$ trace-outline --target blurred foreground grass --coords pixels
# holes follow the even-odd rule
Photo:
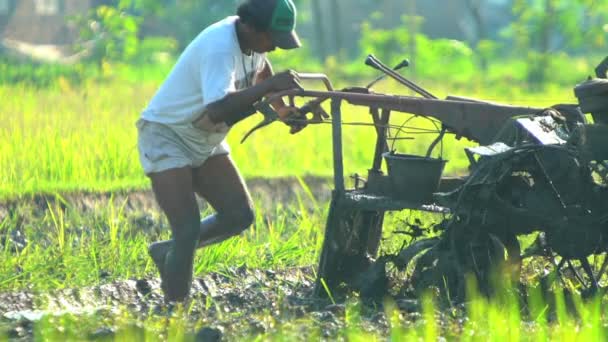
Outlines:
[[[313,313],[293,320],[288,312],[276,311],[261,312],[239,319],[237,314],[226,314],[223,323],[206,319],[192,320],[187,308],[178,310],[171,316],[153,315],[143,319],[132,317],[127,310],[116,309],[110,314],[100,312],[88,315],[69,314],[47,315],[34,324],[34,339],[49,341],[86,340],[130,341],[205,341],[196,335],[203,329],[215,329],[223,340],[274,341],[318,341],[329,340],[352,341],[521,341],[605,341],[607,334],[604,313],[599,299],[583,301],[579,296],[569,300],[574,306],[568,309],[564,292],[558,292],[546,299],[532,289],[532,294],[525,299],[535,304],[522,307],[518,299],[508,294],[507,299],[492,301],[473,295],[473,299],[465,307],[449,310],[440,310],[431,297],[424,298],[421,312],[405,313],[394,302],[387,298],[379,309],[371,310],[356,299],[347,301],[342,312],[334,316],[332,324],[320,322]],[[249,330],[235,328],[229,321],[241,321],[245,319],[263,327],[261,332],[253,333]],[[102,336],[93,339],[94,333]]]

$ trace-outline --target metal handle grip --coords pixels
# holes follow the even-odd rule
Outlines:
[[[334,90],[333,86],[327,75],[319,73],[298,73],[298,77],[302,80],[318,80],[322,81],[325,85],[327,89],[327,90],[332,91]]]

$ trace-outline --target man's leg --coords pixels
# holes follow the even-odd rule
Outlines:
[[[215,209],[216,213],[205,218],[199,225],[198,248],[217,243],[239,234],[253,223],[254,217],[253,203],[244,182],[232,160],[227,154],[210,157],[201,167],[192,170],[193,186],[196,192],[207,201]],[[174,244],[175,234],[173,240],[156,242],[149,246],[149,253],[159,269],[164,292],[169,293],[164,288],[166,283],[165,279],[170,279],[170,274],[163,275],[164,264],[169,268],[169,263],[165,261],[165,257],[171,255],[168,252]],[[201,215],[196,207],[198,218]],[[192,266],[188,269],[192,271]],[[197,239],[190,240],[197,241]]]
[[[200,222],[199,248],[223,241],[240,233],[251,225],[254,219],[254,210],[251,198],[244,182],[232,160],[228,155],[211,156],[202,166],[193,170],[194,184],[194,190],[213,207],[216,213],[207,217]],[[149,247],[149,251],[156,264],[162,264],[166,252],[171,244],[171,240],[153,243]]]
[[[151,255],[159,269],[166,299],[170,301],[181,301],[187,297],[190,289],[192,278],[194,253],[197,246],[200,234],[200,214],[193,188],[193,173],[190,167],[173,169],[149,175],[157,202],[166,215],[172,230],[172,239],[162,251],[155,253],[150,249]]]
[[[226,155],[218,155],[209,158],[202,166],[194,170],[194,187],[196,192],[207,201],[215,209],[216,214],[206,217],[201,223],[200,247],[220,242],[226,239],[239,234],[250,226],[254,220],[254,210],[253,203],[244,181],[230,156]]]

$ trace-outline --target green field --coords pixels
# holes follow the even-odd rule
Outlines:
[[[41,89],[34,87],[0,85],[0,140],[0,166],[0,199],[28,193],[48,193],[85,190],[102,191],[121,189],[140,189],[148,185],[138,163],[135,122],[158,86],[158,82],[130,82],[120,81],[72,85],[66,80],[60,80],[55,87]],[[262,118],[258,115],[236,125],[229,135],[229,140],[235,160],[246,177],[277,177],[293,175],[331,176],[332,172],[331,139],[331,125],[309,127],[299,135],[291,136],[284,125],[277,123],[256,133],[244,144],[239,143],[244,134]],[[499,102],[533,106],[549,106],[553,104],[575,102],[571,87],[554,87],[541,92],[527,93],[522,90],[505,86],[494,88],[451,86],[433,83],[428,88],[440,97],[455,94]],[[343,139],[346,173],[364,173],[371,165],[375,136],[373,127],[345,126]],[[472,145],[464,140],[458,142],[449,136],[445,139],[444,158],[450,160],[446,172],[455,174],[466,168],[462,153],[464,147]],[[398,141],[394,147],[400,152],[422,154],[437,134],[407,135],[415,140]],[[347,106],[343,110],[343,120],[348,123],[371,122],[366,108]],[[392,83],[386,82],[376,91],[397,94],[410,94]],[[427,120],[417,118],[408,124],[420,127],[434,128]],[[392,117],[392,124],[400,125],[411,116],[398,113]]]
[[[477,296],[463,307],[437,308],[428,300],[418,302],[418,310],[409,314],[398,309],[398,304],[387,299],[382,308],[364,306],[354,294],[346,298],[329,322],[312,314],[299,317],[287,304],[289,295],[269,286],[260,293],[279,291],[279,297],[270,307],[253,311],[250,318],[265,325],[262,331],[232,323],[244,318],[239,313],[223,310],[229,306],[219,299],[197,299],[188,307],[171,315],[159,315],[151,308],[143,314],[127,305],[102,310],[92,305],[74,308],[67,298],[63,304],[49,301],[47,294],[135,279],[156,277],[155,270],[145,251],[150,241],[168,237],[167,223],[153,204],[150,192],[139,193],[150,201],[144,206],[130,196],[136,191],[148,189],[149,185],[140,168],[137,155],[135,121],[158,85],[158,81],[131,82],[118,79],[101,82],[72,83],[60,79],[54,86],[41,88],[24,85],[0,85],[0,194],[4,204],[0,208],[0,235],[3,246],[0,250],[0,302],[13,293],[33,294],[34,308],[47,313],[27,326],[39,340],[79,339],[108,326],[117,341],[144,337],[152,340],[193,338],[193,332],[204,326],[222,326],[228,339],[282,340],[335,338],[354,341],[416,339],[434,341],[440,336],[461,340],[601,340],[606,337],[604,310],[597,301],[584,302],[577,296],[564,296],[558,292],[555,298],[543,299],[530,295],[531,305],[521,306],[508,290],[502,300],[490,303]],[[263,199],[263,191],[253,194],[259,209],[254,227],[239,238],[205,249],[197,254],[195,269],[198,278],[218,273],[238,282],[235,269],[243,267],[250,271],[303,269],[300,280],[311,282],[321,246],[328,202],[317,197],[319,189],[329,193],[330,185],[314,190],[302,179],[307,176],[330,177],[332,173],[330,125],[308,127],[302,134],[290,136],[286,127],[279,123],[258,132],[245,144],[239,144],[241,136],[261,118],[257,115],[241,123],[230,132],[229,138],[234,158],[247,179],[290,178],[295,185],[285,191],[293,192],[285,202]],[[516,85],[444,84],[434,82],[426,87],[440,96],[455,94],[499,102],[535,106],[543,106],[574,101],[571,86],[555,86],[529,93]],[[375,138],[372,127],[346,125],[344,132],[346,174],[363,173],[370,167]],[[442,157],[449,160],[446,172],[452,174],[466,173],[467,163],[461,150],[472,143],[447,137]],[[423,154],[435,134],[411,135],[415,140],[399,141],[394,147],[402,152]],[[410,211],[389,216],[386,225],[396,230],[407,220],[419,217],[427,224],[437,218]],[[346,106],[343,113],[345,122],[370,122],[366,109]],[[15,321],[0,317],[0,341],[4,326],[9,337],[15,330]],[[378,88],[379,92],[410,94],[389,81]],[[401,240],[386,241],[382,247],[385,252],[399,248]],[[422,117],[411,122],[418,127],[433,128],[431,124]],[[392,124],[399,125],[410,116],[394,114]],[[320,307],[332,306],[333,298]]]
[[[234,12],[238,1],[195,0],[37,1],[0,0],[0,341],[591,341],[608,341],[606,207],[601,199],[608,198],[608,164],[585,159],[598,152],[586,132],[602,132],[600,125],[574,131],[559,119],[535,122],[550,134],[569,135],[567,146],[523,146],[496,157],[482,157],[471,169],[464,149],[478,144],[447,134],[432,155],[448,161],[443,176],[469,176],[464,187],[435,198],[438,205],[422,209],[451,208],[451,214],[412,210],[392,211],[376,215],[376,210],[348,212],[337,199],[330,215],[333,184],[332,130],[329,122],[310,126],[295,136],[280,122],[256,132],[244,145],[239,141],[262,117],[256,114],[233,127],[228,136],[231,153],[248,185],[257,211],[253,225],[239,236],[196,252],[193,279],[189,300],[177,305],[165,302],[157,270],[146,249],[151,242],[171,238],[169,224],[159,208],[138,160],[136,121],[185,48],[208,25]],[[573,88],[598,70],[608,45],[608,1],[574,0],[439,1],[391,0],[293,0],[297,8],[297,29],[302,48],[273,51],[268,56],[276,73],[289,68],[299,72],[328,74],[336,89],[365,86],[380,74],[366,63],[371,53],[389,66],[409,64],[398,72],[440,98],[455,95],[504,104],[545,108],[558,104],[577,104]],[[369,172],[377,138],[369,109],[342,103],[344,176],[349,189]],[[394,112],[390,120],[389,149],[406,154],[424,155],[436,137],[441,123],[426,117]],[[344,261],[339,268],[328,266],[324,277],[316,277],[328,220],[335,235],[328,243]],[[345,249],[369,249],[375,219],[384,220],[379,252],[374,261]],[[242,51],[253,50],[275,33],[236,30]],[[372,89],[380,94],[415,95],[392,80],[384,80]],[[605,85],[601,81],[584,91],[596,105]],[[270,27],[285,26],[282,10],[273,12]],[[348,279],[348,288],[331,283],[333,270]],[[52,63],[38,59],[60,51],[70,56]],[[250,9],[251,23],[262,20],[257,1]],[[201,216],[212,214],[210,207],[200,198]],[[320,91],[322,84],[306,80],[303,87]],[[359,196],[361,207],[366,205],[370,197]],[[543,228],[545,235],[526,232]],[[361,227],[356,234],[346,227]]]

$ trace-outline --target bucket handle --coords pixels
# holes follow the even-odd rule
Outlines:
[[[442,125],[442,128],[438,136],[430,145],[426,153],[426,158],[430,158],[432,152],[439,142],[442,142],[442,146],[443,146],[443,142],[442,141],[445,134],[447,130],[445,126]],[[440,159],[443,159],[443,147],[440,152]]]

